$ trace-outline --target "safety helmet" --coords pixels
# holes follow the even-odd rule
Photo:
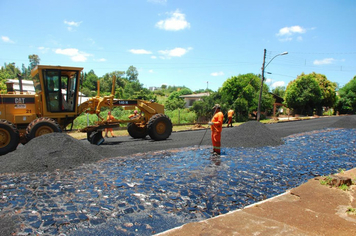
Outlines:
[[[222,107],[218,104],[215,104],[213,108],[211,109],[220,109]]]

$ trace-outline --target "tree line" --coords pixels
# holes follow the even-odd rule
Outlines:
[[[106,95],[110,94],[112,86],[112,77],[116,75],[115,94],[115,98],[126,99],[133,99],[154,100],[165,105],[166,110],[173,111],[181,109],[185,109],[185,100],[180,96],[195,93],[209,92],[209,96],[205,96],[201,100],[194,102],[189,111],[195,113],[195,121],[206,121],[211,117],[213,104],[220,103],[223,112],[227,112],[228,109],[235,109],[235,121],[245,121],[255,114],[258,106],[261,81],[261,76],[252,73],[242,74],[228,78],[219,89],[215,91],[204,89],[194,91],[184,86],[169,86],[163,85],[156,90],[151,91],[143,86],[138,79],[139,74],[137,70],[134,66],[130,66],[126,71],[114,71],[106,74],[100,77],[95,74],[94,69],[82,74],[80,91],[85,95],[90,97],[96,95],[98,87],[98,80],[100,83],[100,95]],[[261,110],[263,114],[271,114],[276,95],[284,100],[283,106],[288,109],[291,115],[297,114],[306,115],[322,115],[327,109],[332,109],[333,113],[346,114],[354,114],[356,111],[356,76],[349,81],[345,86],[339,89],[336,83],[329,81],[325,75],[319,74],[314,72],[309,74],[303,73],[285,87],[277,87],[271,90],[266,84],[263,83],[261,103]],[[5,79],[15,79],[19,73],[23,79],[31,79],[31,71],[36,65],[40,64],[40,58],[36,54],[28,56],[29,64],[27,67],[23,64],[21,68],[16,67],[14,63],[5,64],[0,70],[0,83],[1,93],[6,93]]]

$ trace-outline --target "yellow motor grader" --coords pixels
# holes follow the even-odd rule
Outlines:
[[[79,94],[80,74],[84,68],[75,67],[38,65],[31,72],[33,83],[35,90],[35,94],[23,92],[22,87],[21,76],[19,76],[19,83],[20,91],[14,91],[14,83],[7,83],[7,94],[0,94],[0,156],[15,150],[19,143],[25,144],[32,139],[42,135],[65,130],[72,129],[74,119],[82,113],[95,114],[98,116],[99,120],[95,125],[86,127],[80,130],[87,133],[87,138],[90,143],[99,145],[105,141],[102,135],[102,131],[106,128],[117,127],[124,123],[128,123],[127,128],[131,137],[136,138],[145,138],[148,134],[154,141],[167,139],[171,135],[172,129],[172,123],[169,117],[164,114],[164,106],[151,101],[114,99],[115,81],[114,77],[111,95],[100,97],[98,83],[98,94],[79,105]],[[122,107],[127,110],[139,109],[141,111],[139,115],[128,120],[115,120],[107,121],[100,116],[101,107]]]

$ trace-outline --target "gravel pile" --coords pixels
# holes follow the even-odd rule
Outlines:
[[[330,125],[330,128],[345,128],[349,129],[356,128],[356,118],[355,120],[354,116],[346,116],[342,118]]]
[[[16,150],[0,157],[0,173],[19,172],[39,172],[54,171],[57,169],[70,169],[85,163],[91,163],[99,160],[103,158],[100,154],[94,151],[94,149],[90,148],[90,145],[86,145],[66,134],[62,133],[50,133],[52,134],[43,135],[31,140],[29,143],[20,147]]]
[[[282,141],[280,134],[276,132],[271,130],[265,125],[259,122],[255,121],[249,121],[237,127],[229,128],[225,128],[222,133],[222,142],[223,146],[228,147],[254,147],[275,146],[281,145],[285,142]]]

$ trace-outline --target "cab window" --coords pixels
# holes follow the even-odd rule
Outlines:
[[[45,90],[47,92],[45,93],[47,102],[47,110],[52,112],[61,111],[61,103],[60,96],[61,98],[60,83],[60,75],[58,70],[44,70],[43,74]]]
[[[45,91],[46,89],[47,110],[51,112],[67,111],[71,112],[75,111],[76,92],[77,80],[79,75],[77,71],[57,70],[45,70],[43,75],[44,81]]]

